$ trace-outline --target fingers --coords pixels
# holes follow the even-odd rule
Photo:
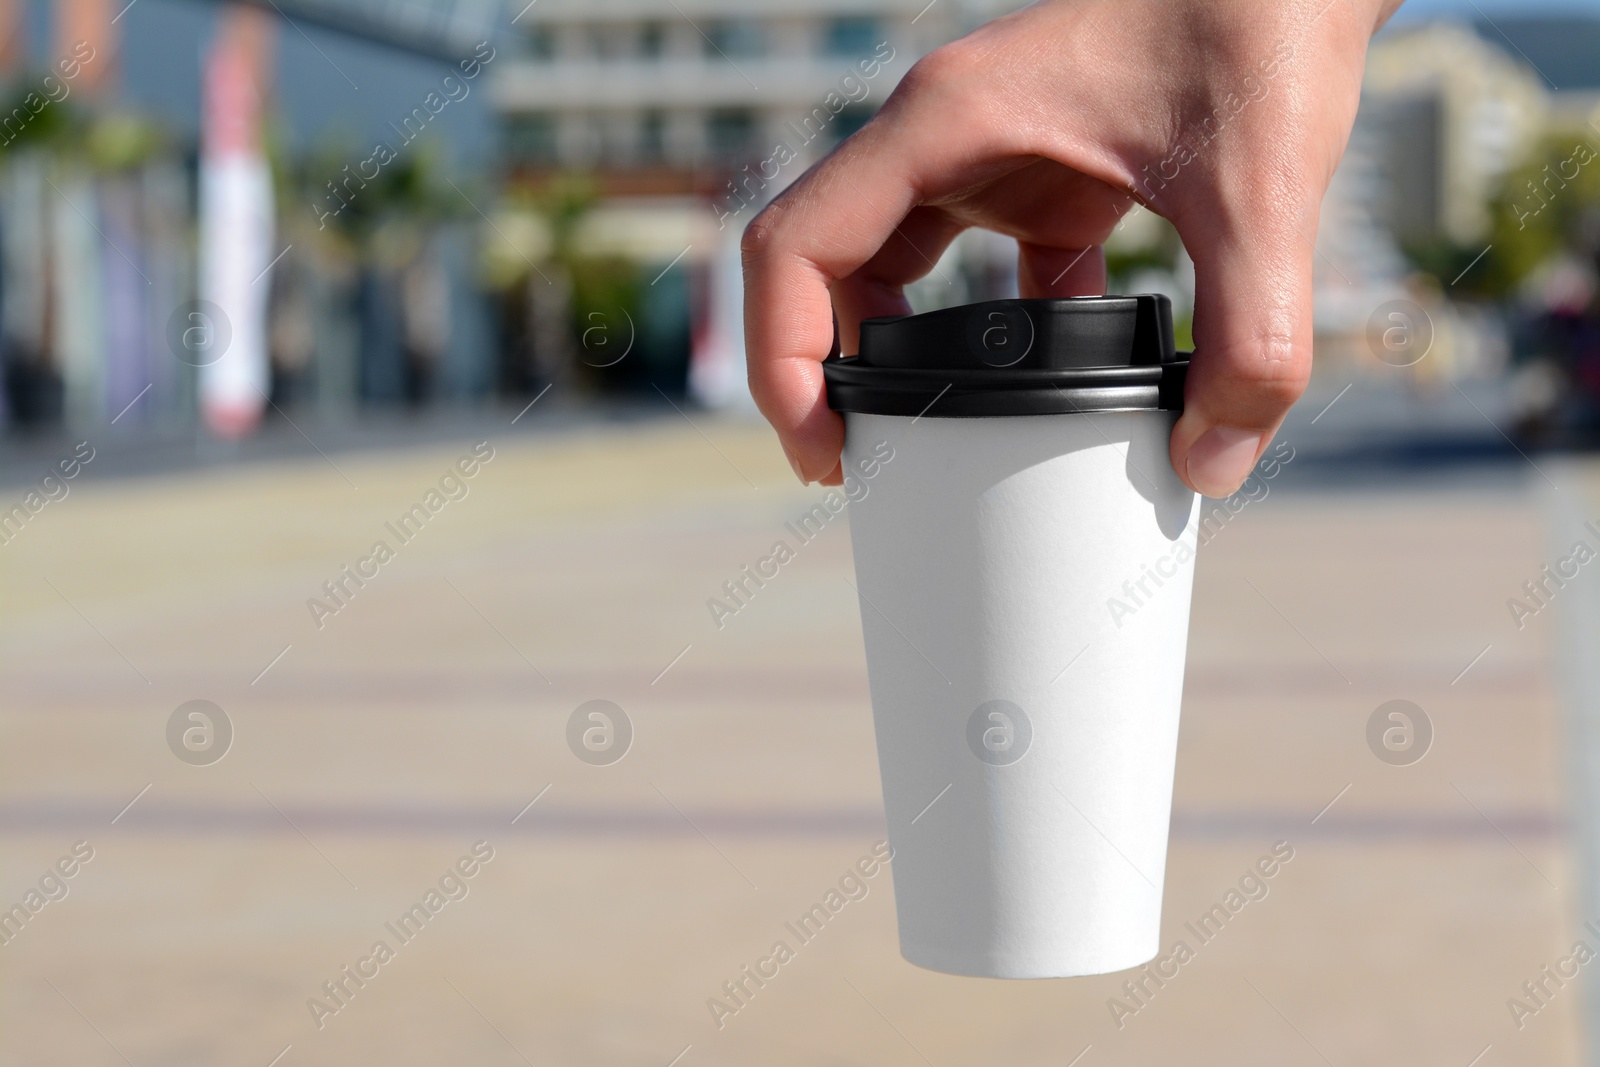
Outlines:
[[[939,272],[938,259],[964,227],[940,210],[920,207],[915,209],[895,228],[872,258],[855,272],[833,284],[831,294],[838,327],[840,350],[845,355],[857,354],[860,322],[868,318],[909,314],[911,310],[904,296],[904,286],[931,273]]]
[[[1102,244],[1134,202],[1124,191],[1050,159],[1038,159],[996,181],[951,210],[958,220],[1017,238],[1019,296],[1027,298],[1103,295],[1107,284]]]
[[[916,262],[928,267],[958,229],[930,212],[908,220],[930,182],[970,166],[970,153],[981,133],[954,131],[947,119],[938,127],[913,115],[902,121],[881,121],[886,111],[790,188],[752,222],[743,239],[746,347],[751,389],[758,406],[777,431],[787,457],[803,482],[835,476],[843,441],[843,421],[827,407],[821,364],[834,340],[833,296],[839,300],[841,337],[847,351],[854,347],[854,331],[863,315],[905,312],[898,290]],[[877,272],[842,285],[871,261]],[[965,141],[967,156],[958,156],[957,141]],[[896,235],[909,220],[912,230]]]
[[[757,406],[777,431],[781,446],[797,476],[804,483],[829,472],[826,456],[837,455],[842,447],[843,421],[826,408],[821,362],[832,348],[834,329],[828,287],[832,279],[824,268],[794,246],[796,238],[779,235],[780,223],[774,213],[788,209],[782,197],[755,218],[743,237],[745,335],[749,383]]]
[[[1196,492],[1221,498],[1238,490],[1310,378],[1312,338],[1312,245],[1299,229],[1302,217],[1289,210],[1257,209],[1266,217],[1239,222],[1240,215],[1228,210],[1212,210],[1200,225],[1178,226],[1186,246],[1196,254],[1195,350],[1185,390],[1185,409],[1174,428],[1170,447],[1174,469]],[[1271,201],[1252,198],[1241,211]]]
[[[1133,202],[1125,193],[1049,159],[1019,160],[1010,171],[955,201],[913,209],[869,262],[832,288],[842,351],[847,354],[855,352],[858,326],[864,318],[910,313],[903,295],[903,285],[926,276],[949,281],[937,260],[964,228],[977,226],[1017,238],[1019,245],[1019,286],[1023,297],[1098,295],[1105,293],[1104,255],[1099,246]]]

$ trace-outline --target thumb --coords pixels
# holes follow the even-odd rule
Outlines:
[[[1301,217],[1290,211],[1278,220],[1257,221],[1247,230],[1237,229],[1238,215],[1233,215],[1232,233],[1215,232],[1222,227],[1202,226],[1206,232],[1183,234],[1186,246],[1194,253],[1196,276],[1194,324],[1195,349],[1187,379],[1184,410],[1174,428],[1169,449],[1174,468],[1185,483],[1203,495],[1218,498],[1234,493],[1248,476],[1289,409],[1304,391],[1311,368],[1312,326],[1312,246],[1297,227]]]

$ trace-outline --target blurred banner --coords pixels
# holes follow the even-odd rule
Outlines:
[[[256,8],[225,8],[205,67],[200,180],[200,301],[186,325],[185,347],[208,351],[200,369],[200,406],[205,425],[216,435],[229,438],[244,436],[259,422],[270,386],[267,340],[267,300],[271,286],[263,277],[273,258],[274,210],[272,176],[261,143],[261,117],[267,89],[273,17]]]
[[[720,409],[754,410],[754,402],[749,391],[745,358],[743,324],[743,283],[739,242],[742,228],[729,226],[719,233],[718,241],[707,265],[704,292],[693,334],[693,345],[688,375],[688,396],[703,406]]]

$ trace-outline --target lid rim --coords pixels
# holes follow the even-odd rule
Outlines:
[[[869,375],[870,368],[852,368],[835,359],[823,364],[830,407],[835,411],[898,416],[938,418],[988,417],[1147,411],[1179,412],[1189,365],[1187,361],[1136,369],[1145,373],[1112,379],[1087,377],[1080,372],[1064,372],[1055,380],[1022,385],[994,382],[984,385],[952,382],[950,374],[895,373],[890,381],[881,371]]]
[[[1173,367],[1187,364],[1187,358],[1167,363],[1075,368],[1008,370],[1001,372],[992,370],[929,368],[892,368],[874,367],[860,362],[860,356],[831,359],[824,363],[825,373],[845,382],[863,385],[882,385],[888,388],[921,386],[935,383],[991,391],[1004,391],[1048,385],[1083,385],[1157,382]]]
[[[1120,410],[1182,410],[1189,354],[1176,351],[1169,299],[1161,294],[1121,296],[992,300],[905,316],[876,318],[862,322],[857,355],[831,358],[822,362],[828,405],[838,411],[941,417],[1075,413]]]

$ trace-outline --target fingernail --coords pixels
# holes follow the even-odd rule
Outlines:
[[[1225,497],[1238,490],[1251,471],[1264,436],[1256,431],[1219,426],[1204,432],[1190,448],[1186,462],[1188,481],[1204,495],[1215,498]]]
[[[785,455],[795,475],[804,486],[810,484],[803,472],[799,462],[795,455],[786,445],[783,449]]]

